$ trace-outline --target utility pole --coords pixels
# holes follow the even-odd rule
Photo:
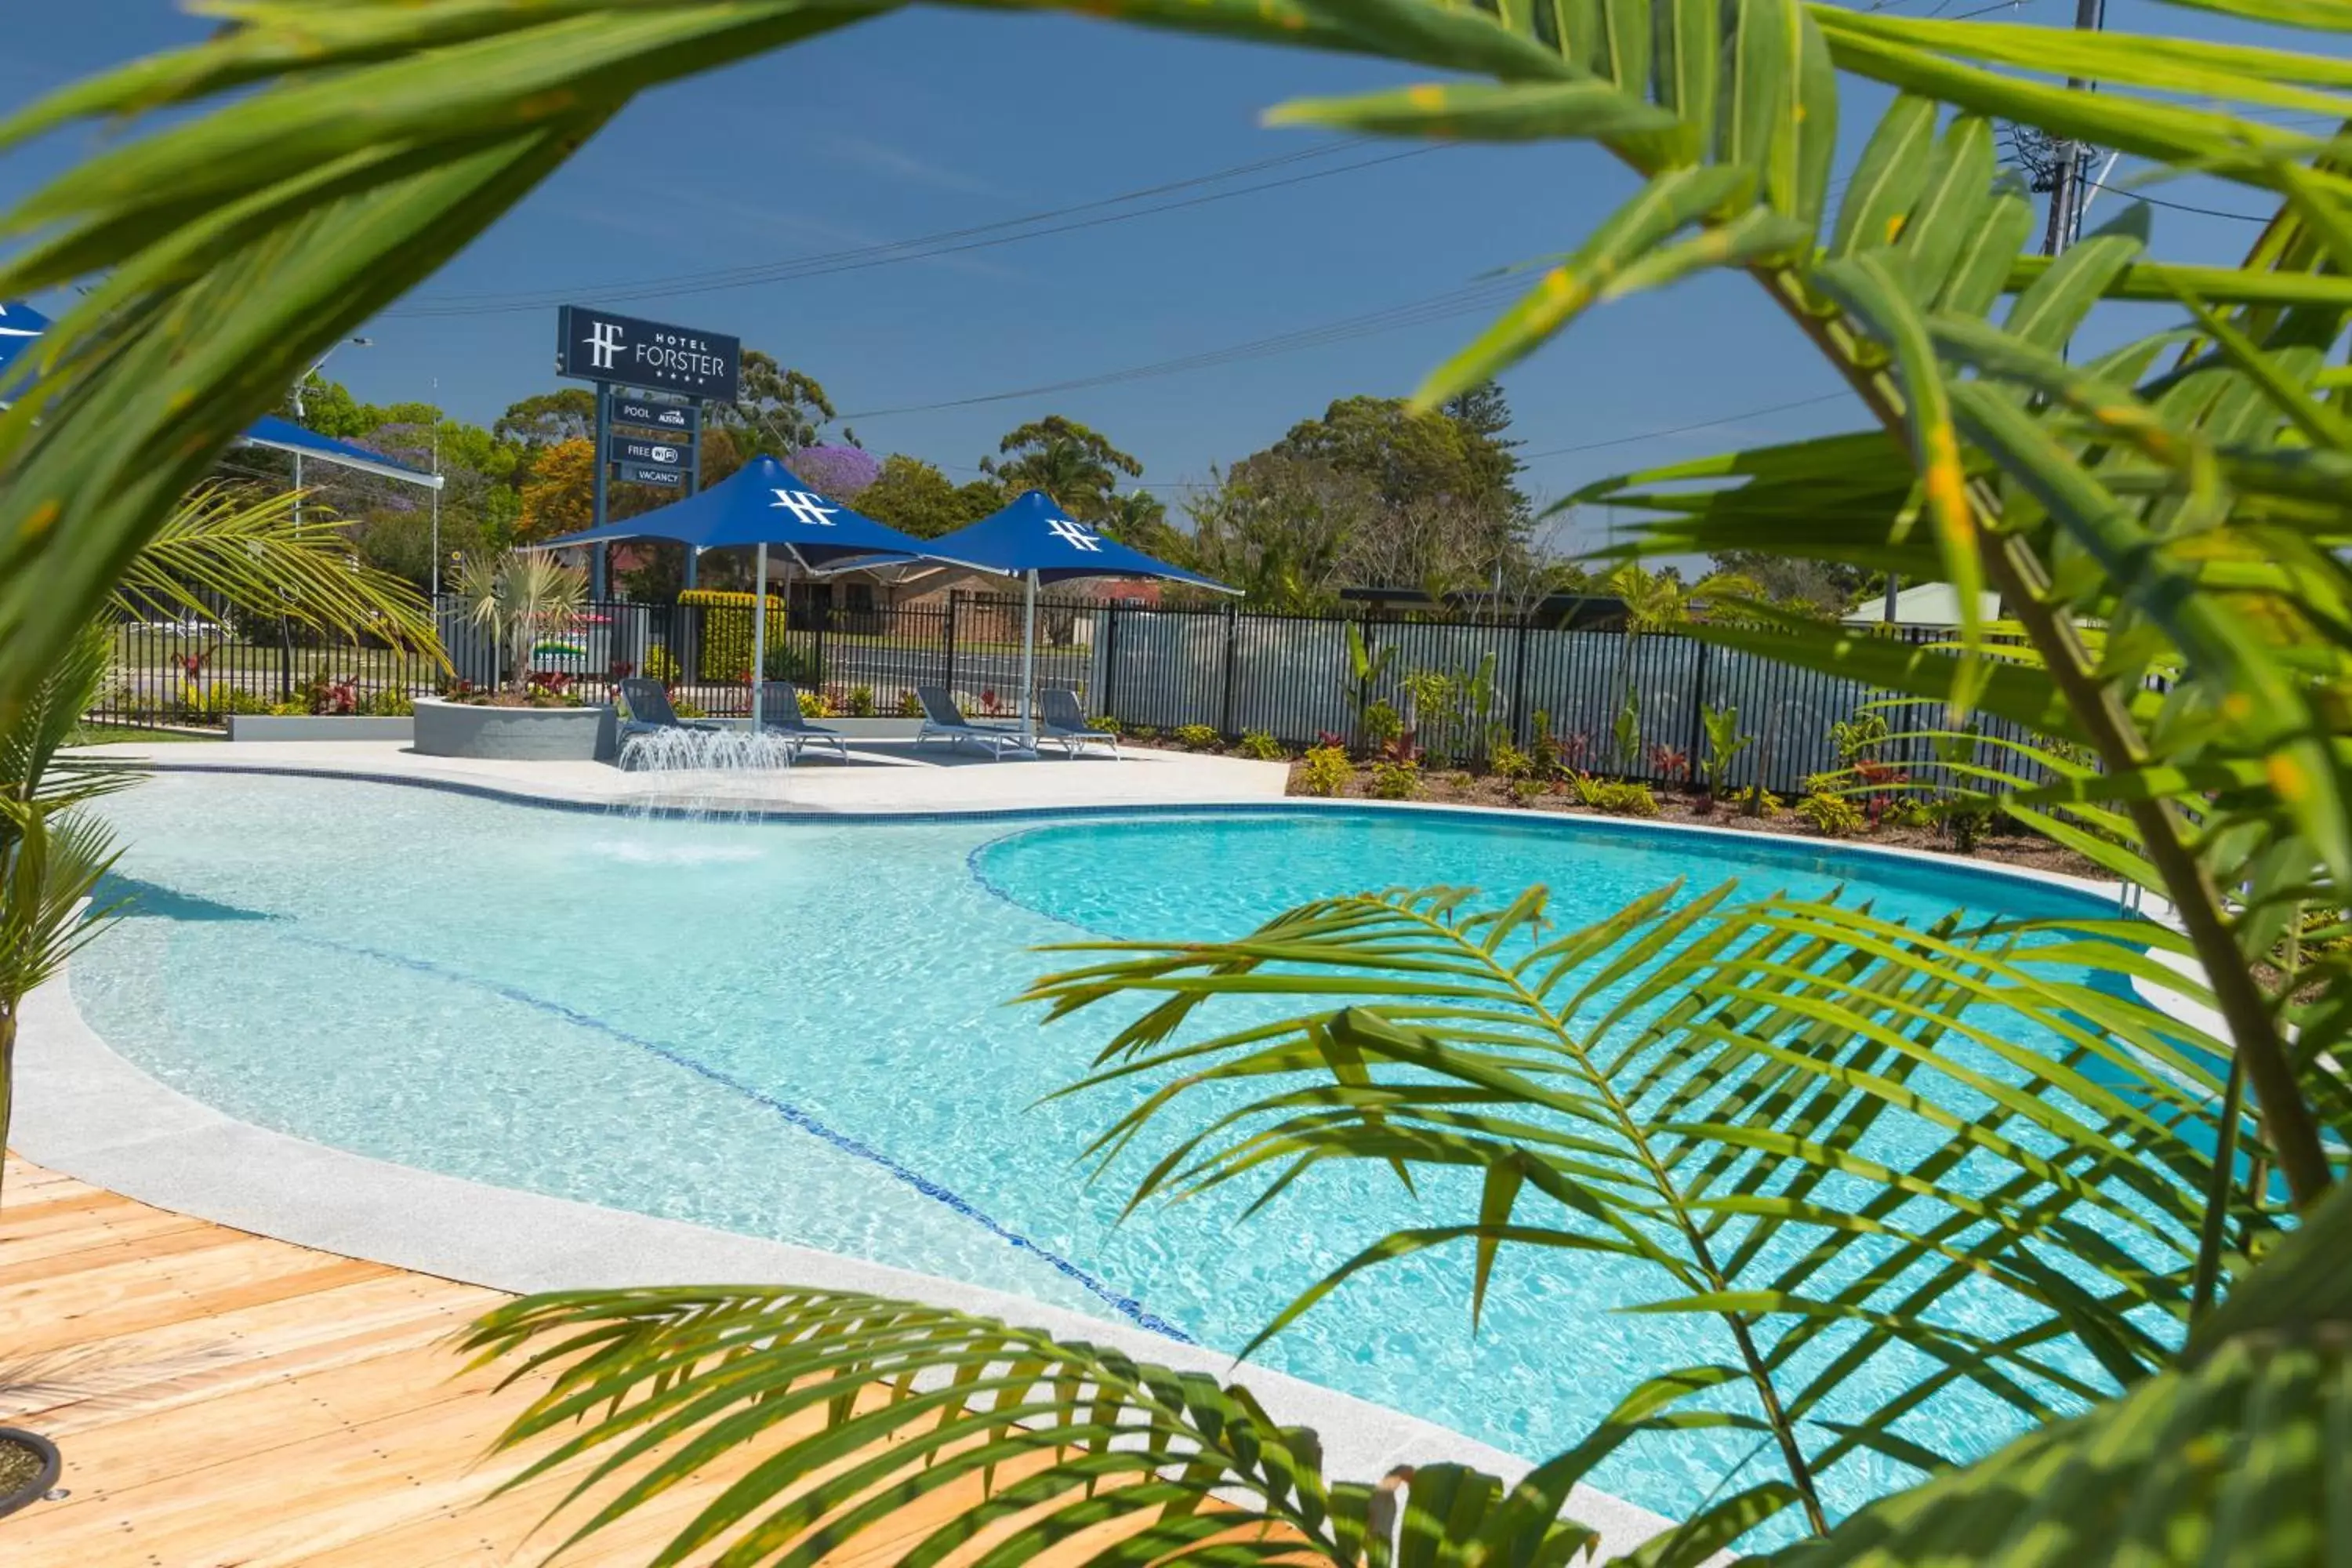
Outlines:
[[[2061,254],[2077,240],[2092,183],[2086,176],[2086,162],[2092,149],[2070,138],[2056,144],[2043,252],[2052,258]],[[2077,0],[2074,27],[2084,32],[2103,29],[2105,0]],[[2095,84],[2079,78],[2069,78],[2070,90],[2095,90]]]
[[[431,491],[430,595],[436,612],[440,588],[441,552],[440,548],[440,472],[438,458],[441,413],[437,405],[437,375],[432,378],[435,409],[432,434],[432,471],[436,482]]]

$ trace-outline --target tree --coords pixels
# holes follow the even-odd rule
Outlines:
[[[1002,438],[996,458],[982,459],[981,470],[997,480],[1008,495],[1033,489],[1045,491],[1075,518],[1097,522],[1111,511],[1119,476],[1139,477],[1143,470],[1139,460],[1113,446],[1103,435],[1082,424],[1057,415],[1020,426]]]
[[[599,456],[591,438],[574,438],[558,442],[542,451],[534,468],[534,477],[522,489],[515,537],[517,543],[528,543],[583,530],[593,525],[594,474]]]
[[[1189,564],[1193,542],[1170,522],[1167,504],[1152,492],[1138,488],[1113,496],[1095,521],[1100,531],[1111,538],[1155,558],[1177,565]]]
[[[595,393],[584,388],[568,387],[533,395],[509,405],[492,427],[491,434],[499,440],[531,448],[542,448],[563,441],[593,438],[595,422]]]
[[[1189,502],[1194,523],[1194,560],[1202,573],[1243,590],[1246,605],[1280,614],[1321,614],[1337,608],[1351,545],[1374,528],[1381,513],[1379,495],[1370,479],[1339,470],[1327,462],[1265,453],[1244,459],[1219,476],[1216,487]]]
[[[1746,580],[1764,597],[1783,607],[1833,619],[1875,591],[1883,591],[1884,576],[1850,564],[1775,555],[1759,551],[1731,549],[1712,552],[1708,558],[1715,571]]]
[[[1354,534],[1341,573],[1349,584],[1418,588],[1436,595],[1488,590],[1524,573],[1531,559],[1527,500],[1511,481],[1519,463],[1498,433],[1509,424],[1508,409],[1498,388],[1474,388],[1447,409],[1416,412],[1400,400],[1359,395],[1332,402],[1322,417],[1296,424],[1266,456],[1312,464],[1360,479],[1371,489],[1381,516]]]
[[[799,449],[819,444],[825,426],[836,417],[835,409],[819,381],[803,372],[782,366],[763,351],[746,349],[741,355],[739,400],[732,405],[711,405],[708,425],[730,432],[744,459],[763,454],[783,459]],[[856,446],[855,436],[845,430],[843,441]]]
[[[972,522],[1003,506],[1004,498],[994,486],[982,481],[957,486],[938,466],[905,454],[892,454],[883,463],[876,479],[857,494],[858,510],[919,539],[934,539]]]
[[[1273,1328],[1361,1268],[1455,1246],[1480,1296],[1499,1255],[1620,1254],[1657,1270],[1654,1311],[1706,1314],[1711,1359],[1643,1384],[1594,1435],[1512,1487],[1451,1465],[1335,1485],[1310,1434],[1281,1430],[1241,1392],[974,1317],[824,1292],[716,1289],[532,1298],[485,1321],[484,1348],[550,1354],[566,1376],[510,1433],[643,1498],[748,1439],[772,1441],[756,1472],[672,1546],[679,1561],[742,1521],[768,1530],[738,1560],[858,1547],[944,1558],[984,1527],[1007,1563],[1082,1538],[1107,1562],[1566,1562],[1591,1536],[1559,1516],[1572,1483],[1627,1440],[1727,1427],[1757,1443],[1712,1502],[1641,1556],[1657,1567],[1698,1563],[1761,1527],[1801,1531],[1806,1563],[2308,1563],[2327,1550],[2346,1415],[2352,971],[2302,952],[2307,916],[2333,938],[2352,870],[2352,439],[2331,354],[2351,323],[2352,205],[2334,144],[2270,119],[2284,85],[2336,81],[2334,56],[1873,13],[1829,5],[1590,12],[1299,3],[1139,13],[1180,26],[1412,59],[1445,80],[1289,110],[1345,132],[1596,138],[1641,188],[1423,389],[1428,405],[1496,375],[1605,300],[1723,268],[1748,275],[1862,403],[1866,426],[1592,487],[1657,519],[1638,542],[1659,557],[1749,549],[1998,589],[2022,640],[1991,649],[1972,618],[1942,650],[1805,624],[1708,632],[1750,654],[1874,683],[1937,710],[1995,714],[2073,748],[1973,751],[1989,800],[2168,902],[2171,924],[2037,927],[1902,926],[1836,900],[1660,888],[1594,931],[1549,931],[1539,891],[1483,906],[1456,892],[1349,896],[1293,911],[1250,943],[1162,943],[1039,985],[1052,1016],[1112,1003],[1125,1024],[1102,1056],[1115,1154],[1146,1133],[1180,1151],[1139,1191],[1412,1175],[1432,1224],[1381,1238]],[[9,121],[1,139],[117,114],[162,116],[161,128],[57,179],[13,220],[42,239],[0,262],[0,293],[102,275],[102,300],[63,323],[40,410],[0,427],[0,727],[24,710],[183,473],[201,470],[286,377],[477,236],[638,89],[748,54],[803,26],[699,6],[614,14],[346,5],[323,35],[301,8],[262,9],[169,68],[136,67]],[[2054,259],[2022,254],[2035,214],[1994,175],[1992,115],[2215,180],[2276,207],[2243,266],[2151,260],[2145,204]],[[1973,1462],[1949,1426],[1906,1418],[1953,1387],[2023,1429],[2011,1448]],[[1888,105],[1841,201],[1829,200],[1843,79]],[[1834,1481],[1861,1455],[1916,1463],[1931,1479],[1838,1520]],[[2159,309],[2161,331],[2095,354],[2074,339],[2105,300]],[[892,1504],[966,1479],[988,1500],[928,1531]],[[2147,1008],[2134,984],[2184,985],[2221,1021],[2212,1032]],[[1953,1294],[1982,1289],[2033,1316],[2017,1334],[1986,1333]],[[2219,0],[2289,44],[2326,19]],[[2138,952],[2143,942],[2197,965],[2194,985]],[[1187,1027],[1239,994],[1238,1028]],[[123,482],[122,450],[157,455],[142,483]],[[403,97],[423,58],[436,90]]]
[[[860,447],[841,446],[817,446],[801,449],[791,456],[791,467],[797,475],[823,493],[845,501],[858,496],[879,478],[880,463]]]

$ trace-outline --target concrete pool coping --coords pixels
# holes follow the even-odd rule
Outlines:
[[[1267,1369],[1237,1369],[1229,1355],[1023,1297],[798,1246],[481,1184],[369,1158],[241,1121],[171,1089],[113,1051],[81,1018],[61,974],[26,1000],[19,1054],[16,1146],[37,1163],[156,1205],[310,1247],[516,1293],[561,1289],[724,1280],[865,1291],[997,1317],[1063,1337],[1114,1345],[1138,1358],[1244,1382],[1278,1419],[1318,1431],[1332,1476],[1371,1481],[1396,1466],[1453,1460],[1517,1479],[1530,1462],[1447,1428]],[[1629,836],[1693,834],[1801,851],[1814,842],[1696,825],[1559,816],[1498,807],[1305,799],[1257,794],[1107,800],[1044,789],[990,806],[950,801],[877,807],[773,802],[752,815],[819,820],[1077,815],[1202,809],[1256,814],[1347,812],[1449,816]],[[534,805],[606,810],[620,803],[560,778],[495,776],[383,746],[272,745],[292,754],[207,761],[177,747],[95,749],[167,772],[296,775],[454,790]],[[1822,850],[2058,887],[2115,903],[2120,889],[2051,872],[1886,847],[1820,842]],[[1671,1521],[1611,1495],[1579,1487],[1566,1511],[1601,1531],[1614,1552],[1670,1527]],[[2148,998],[2187,1022],[2208,1027],[2184,998],[2158,989]]]

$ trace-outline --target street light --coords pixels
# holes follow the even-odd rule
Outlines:
[[[331,346],[315,361],[297,382],[293,390],[293,405],[297,425],[301,424],[305,416],[304,390],[309,379],[317,374],[341,346],[373,347],[373,340],[363,336],[355,336]],[[299,449],[293,453],[294,521],[299,528],[301,521],[303,481],[303,457]]]

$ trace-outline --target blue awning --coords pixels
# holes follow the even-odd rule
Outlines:
[[[294,453],[374,475],[437,490],[444,487],[442,477],[404,466],[366,448],[311,431],[274,415],[258,420],[241,439],[243,444]],[[49,320],[23,301],[0,301],[0,376],[5,376],[15,361],[23,356],[50,324]],[[7,397],[0,394],[0,406],[6,406]]]
[[[1186,584],[1230,595],[1241,591],[1142,553],[1072,518],[1044,492],[1032,489],[993,514],[930,542],[928,551],[1005,575],[1035,578],[1041,584],[1088,578],[1153,578]]]

